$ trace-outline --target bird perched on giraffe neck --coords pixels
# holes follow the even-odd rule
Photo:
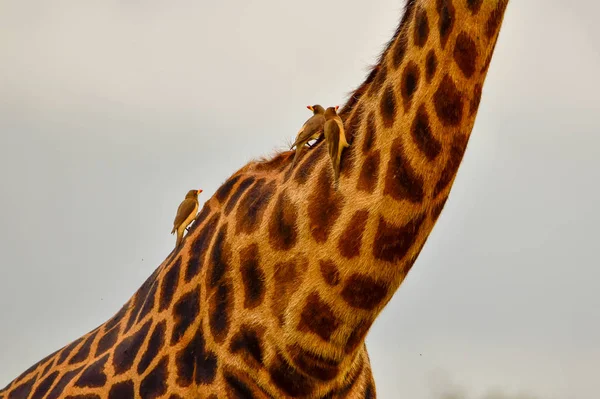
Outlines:
[[[296,152],[292,164],[293,168],[304,147],[310,140],[317,139],[321,136],[325,122],[325,116],[324,118],[325,109],[319,104],[311,106],[306,106],[309,110],[313,111],[313,115],[305,122],[297,134],[296,140],[290,149],[296,146]]]
[[[325,121],[324,128],[324,135],[328,146],[328,150],[331,160],[334,172],[334,181],[337,188],[339,176],[341,155],[344,149],[349,146],[345,134],[343,122],[341,118],[337,113],[339,106],[328,107],[324,114]]]
[[[184,231],[195,218],[199,207],[198,196],[202,191],[201,189],[198,190],[189,190],[184,199],[179,206],[175,217],[171,234],[177,233],[176,244],[176,249],[182,243]]]

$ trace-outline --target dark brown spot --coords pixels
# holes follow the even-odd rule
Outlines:
[[[380,218],[373,244],[373,256],[377,259],[390,262],[397,262],[402,260],[415,242],[421,226],[425,218],[425,214],[420,214],[408,222],[404,225],[397,227],[387,223],[381,216]]]
[[[474,15],[478,13],[480,9],[482,2],[482,0],[466,0],[468,8],[472,13]]]
[[[362,150],[363,154],[367,154],[370,150],[375,140],[376,134],[376,127],[375,116],[373,112],[370,112],[367,118],[366,127],[365,133],[362,145]]]
[[[241,175],[238,175],[231,178],[224,183],[224,184],[220,186],[218,190],[216,191],[215,196],[218,200],[218,201],[222,203],[229,195],[231,191],[235,185],[241,177]]]
[[[376,398],[376,394],[375,387],[372,380],[369,380],[365,389],[364,398],[365,399],[374,399]]]
[[[188,282],[200,272],[205,261],[205,257],[208,252],[220,218],[220,213],[215,213],[202,229],[191,246],[190,251],[190,257],[187,266],[185,276],[185,281]]]
[[[277,354],[274,361],[269,370],[273,383],[289,397],[293,397],[308,396],[313,392],[315,387],[313,381],[299,372],[287,362],[281,354]]]
[[[107,361],[109,357],[108,353],[101,358],[87,367],[85,369],[78,379],[74,385],[78,387],[85,388],[83,387],[91,388],[102,387],[106,384],[107,380],[107,376],[104,372],[104,368]]]
[[[369,212],[365,210],[360,210],[355,213],[342,234],[338,243],[338,248],[341,255],[349,259],[359,256],[362,242],[362,237],[365,229],[369,214]]]
[[[80,395],[69,395],[64,398],[66,399],[101,399],[99,395],[95,394],[82,394]]]
[[[407,42],[406,36],[401,33],[396,41],[392,58],[393,65],[396,70],[401,64],[406,54]]]
[[[378,180],[379,175],[380,155],[378,150],[368,155],[364,160],[359,176],[357,183],[357,189],[369,193],[373,193],[376,187]]]
[[[58,359],[57,365],[61,365],[69,356],[74,349],[82,342],[84,337],[81,337],[72,342],[64,348],[62,350]],[[32,366],[31,370],[28,370],[21,375],[23,376],[27,374],[37,368],[37,364],[33,366]]]
[[[437,59],[434,50],[430,50],[427,55],[426,62],[426,79],[429,84],[435,75],[437,68]]]
[[[295,287],[299,286],[302,280],[302,276],[298,269],[299,266],[293,261],[288,261],[290,262],[278,263],[274,266],[274,280],[275,278],[274,290],[271,305],[271,309],[274,315],[278,318],[280,326],[284,326],[284,314],[289,298],[290,294]]]
[[[438,118],[443,125],[448,126],[456,126],[462,121],[463,105],[462,93],[457,88],[454,82],[447,73],[439,84],[438,88],[434,94],[433,101]]]
[[[437,0],[437,11],[439,15],[439,25],[438,25],[440,37],[440,42],[443,50],[447,42],[454,25],[455,15],[455,9],[453,5],[451,0]]]
[[[456,136],[450,150],[449,158],[434,189],[434,197],[436,197],[453,181],[461,162],[465,151],[468,139],[467,135],[463,135],[459,136]]]
[[[127,333],[134,324],[141,310],[152,287],[155,283],[156,279],[159,269],[157,268],[153,273],[141,286],[136,293],[130,313],[128,321],[126,326],[123,333]]]
[[[139,393],[142,399],[154,399],[161,396],[167,392],[168,364],[168,356],[164,356],[154,368],[140,383]]]
[[[300,321],[298,325],[298,330],[304,332],[311,332],[315,334],[325,341],[329,341],[333,333],[337,330],[341,323],[339,319],[335,315],[329,305],[326,304],[320,297],[318,293],[314,292],[308,296],[305,305],[300,316]]]
[[[30,399],[42,399],[48,391],[52,385],[59,374],[58,370],[54,372],[45,378],[37,387]]]
[[[231,261],[231,253],[229,247],[226,242],[227,228],[229,224],[225,223],[220,228],[215,240],[211,253],[211,268],[208,276],[208,285],[212,288],[216,287],[219,282],[223,279]]]
[[[431,211],[431,219],[435,222],[439,217],[447,201],[448,197],[446,197],[433,207]]]
[[[488,39],[490,39],[495,36],[499,29],[501,24],[506,7],[508,3],[508,0],[502,0],[497,2],[497,6],[491,13],[487,22],[486,31],[486,35]]]
[[[87,359],[89,355],[91,346],[97,334],[97,331],[95,331],[89,335],[79,349],[75,355],[69,360],[69,364],[75,364],[83,361]]]
[[[482,92],[482,86],[480,83],[476,83],[474,87],[473,95],[471,99],[469,115],[472,116],[477,112],[481,100]]]
[[[423,180],[415,171],[405,157],[405,154],[401,139],[399,136],[393,141],[391,149],[390,159],[387,170],[384,190],[384,194],[389,195],[396,200],[406,200],[412,203],[418,203],[422,202],[424,195],[423,184]]]
[[[380,91],[384,84],[386,80],[387,76],[387,66],[384,60],[380,64],[375,67],[376,75],[374,80],[369,90],[369,96],[374,96]]]
[[[233,288],[231,282],[227,279],[223,279],[210,298],[209,303],[210,304],[209,321],[210,330],[216,343],[222,343],[227,337],[230,325],[230,320],[233,308]]]
[[[388,85],[382,94],[379,106],[380,110],[380,114],[383,121],[383,125],[387,128],[392,127],[394,123],[397,111],[395,95],[394,94],[393,87]]]
[[[349,397],[350,392],[352,391],[363,372],[364,368],[364,361],[362,357],[359,357],[357,361],[359,362],[357,366],[347,375],[345,379],[345,383],[342,387],[331,392],[330,398],[345,398]]]
[[[415,26],[413,40],[415,44],[419,47],[423,47],[426,43],[428,39],[429,31],[429,24],[428,20],[427,13],[421,6],[416,10],[415,19]]]
[[[126,302],[121,308],[114,316],[105,323],[105,331],[111,330],[111,329],[122,321],[129,307],[129,302]]]
[[[429,161],[433,161],[440,154],[442,146],[440,142],[433,135],[430,126],[429,118],[424,104],[421,104],[418,109],[412,124],[411,131],[412,136],[415,143],[421,152],[426,156]]]
[[[64,389],[71,381],[83,368],[82,366],[74,370],[69,371],[64,374],[45,399],[58,399],[61,394],[63,393]],[[22,397],[18,396],[19,399]],[[10,397],[9,395],[9,399],[11,399]]]
[[[352,307],[364,310],[372,310],[379,306],[388,294],[388,288],[385,283],[378,281],[366,275],[354,274],[347,279],[341,294],[342,298]]]
[[[279,194],[277,201],[269,222],[269,240],[271,247],[277,250],[286,251],[294,247],[297,241],[297,230],[296,226],[297,212],[295,205],[290,200],[285,190]]]
[[[122,374],[130,370],[137,355],[149,331],[152,321],[148,320],[139,330],[132,335],[124,339],[115,349],[113,356],[113,363],[116,376],[117,375]]]
[[[294,176],[294,181],[301,185],[306,183],[311,175],[318,161],[324,153],[327,147],[322,142],[315,147],[309,151],[309,155],[304,160],[296,169],[296,172]]]
[[[240,270],[244,287],[244,307],[247,309],[252,309],[260,305],[264,299],[265,291],[265,274],[261,269],[259,263],[260,259],[257,244],[252,244],[240,251]]]
[[[255,179],[252,175],[244,180],[240,183],[237,189],[230,197],[225,207],[224,212],[225,216],[228,216],[229,214],[234,208],[237,204],[240,198],[246,191],[255,181]]]
[[[253,170],[257,172],[282,171],[287,165],[291,154],[289,153],[282,153],[278,154],[271,159],[262,161],[255,164]]]
[[[419,69],[416,63],[409,61],[403,71],[401,85],[401,91],[405,113],[406,111],[407,113],[411,106],[413,96],[417,89],[419,83],[420,73]]]
[[[248,365],[253,368],[262,368],[263,364],[262,332],[261,333],[256,329],[248,325],[242,325],[237,333],[233,336],[229,347],[229,351],[234,354],[239,354]]]
[[[345,353],[349,354],[355,351],[359,347],[361,343],[363,343],[366,336],[371,326],[371,322],[361,321],[354,329],[348,338],[345,347]]]
[[[152,286],[150,290],[138,315],[137,322],[140,322],[145,316],[151,312],[154,307],[156,294],[159,284],[157,280]]]
[[[255,231],[261,223],[264,212],[276,189],[276,185],[274,181],[267,182],[264,178],[257,181],[244,196],[241,201],[236,212],[236,234],[243,233],[249,234]]]
[[[164,345],[165,341],[166,322],[164,320],[156,325],[150,338],[147,345],[146,349],[139,362],[137,368],[138,374],[143,374],[157,355]]]
[[[187,346],[178,352],[175,363],[178,371],[177,376],[177,384],[183,387],[187,387],[193,383],[206,385],[212,383],[216,375],[217,365],[217,358],[215,353],[207,350],[205,346],[205,339],[203,335],[201,326],[199,326],[194,337],[189,342]]]
[[[40,375],[40,377],[42,377],[46,376],[50,369],[54,366],[56,358],[54,358],[49,361]]]
[[[174,306],[172,310],[174,325],[173,327],[170,342],[172,346],[179,342],[186,332],[195,321],[200,311],[200,285],[198,285],[191,291],[183,294]]]
[[[8,396],[8,399],[23,399],[28,398],[32,388],[36,380],[35,378],[31,378],[31,379],[14,388]]]
[[[254,394],[252,390],[249,386],[249,381],[243,381],[239,377],[227,372],[224,373],[224,378],[227,385],[227,398],[232,399],[251,399],[258,398]]]
[[[327,260],[323,260],[319,261],[321,273],[326,283],[331,286],[336,286],[340,281],[340,274],[338,269],[336,265],[333,261]]]
[[[329,359],[323,357],[303,349],[303,348],[296,344],[288,346],[288,352],[289,352],[294,365],[310,377],[323,381],[330,381],[338,375],[339,369],[339,362]]]
[[[341,203],[342,199],[338,191],[333,189],[332,178],[330,171],[330,165],[326,165],[320,171],[316,187],[309,198],[308,205],[309,227],[312,235],[317,243],[325,243],[335,223],[341,212]]]
[[[182,260],[182,258],[178,257],[175,262],[171,265],[169,269],[166,273],[163,279],[161,286],[161,293],[160,300],[159,311],[163,311],[169,307],[172,301],[174,293],[177,289],[179,280]]]
[[[126,380],[115,384],[111,387],[108,395],[108,399],[122,399],[133,398],[135,397],[134,384],[132,380]]]
[[[466,32],[461,32],[456,39],[453,55],[455,61],[465,76],[465,77],[470,78],[474,74],[476,65],[477,55],[477,48],[475,43]]]

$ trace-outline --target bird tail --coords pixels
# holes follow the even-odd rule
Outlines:
[[[176,231],[176,227],[174,226],[170,234],[174,234]]]
[[[301,152],[303,145],[301,146],[296,146],[296,150],[292,163],[292,167],[293,169]]]

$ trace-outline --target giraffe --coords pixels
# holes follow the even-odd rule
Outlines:
[[[407,0],[400,24],[365,81],[354,91],[340,112],[351,146],[343,153],[339,188],[333,191],[333,175],[324,140],[304,152],[292,167],[293,151],[282,152],[269,159],[249,162],[230,177],[204,205],[181,246],[175,249],[110,320],[32,366],[0,392],[0,399],[235,398],[375,398],[376,390],[365,340],[372,323],[402,283],[424,245],[445,204],[471,134],[482,93],[482,89],[509,0]]]

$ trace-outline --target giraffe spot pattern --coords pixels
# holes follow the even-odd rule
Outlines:
[[[349,148],[342,152],[340,160],[340,176],[345,177],[349,176],[354,168],[356,153],[355,155],[356,149],[352,144],[360,126],[362,118],[362,103],[352,114],[348,122],[346,122],[344,127],[347,141],[350,145]]]
[[[173,299],[174,294],[177,289],[181,270],[182,257],[178,257],[175,262],[171,265],[169,269],[164,276],[161,286],[161,292],[159,304],[159,311],[161,312],[169,307]]]
[[[265,293],[265,275],[260,266],[260,260],[258,246],[257,244],[252,244],[240,251],[240,271],[244,288],[244,309],[253,309],[260,305],[264,299]]]
[[[494,53],[495,47],[497,43],[497,39],[498,37],[497,36],[494,40],[494,44],[492,45],[492,49],[488,55],[488,56],[485,62],[480,71],[481,74],[487,73],[487,71],[491,62],[492,57]]]
[[[139,322],[144,319],[145,316],[151,312],[154,307],[156,295],[157,290],[159,285],[157,280],[152,286],[140,311],[137,320]]]
[[[287,299],[294,287],[299,285],[301,281],[300,273],[297,272],[298,265],[292,261],[288,261],[290,262],[278,263],[274,266],[274,277],[276,284],[274,284],[274,290],[271,305],[271,309],[273,313],[279,321],[280,326],[284,326],[284,314],[287,304]]]
[[[338,269],[336,265],[333,261],[329,260],[321,260],[319,263],[321,273],[326,283],[331,286],[335,286],[339,284],[340,280],[340,274]]]
[[[103,354],[111,348],[113,347],[117,340],[119,333],[119,328],[117,325],[116,327],[107,332],[102,336],[98,342],[97,349],[96,347],[95,357],[98,357]]]
[[[313,292],[307,297],[306,302],[300,316],[300,320],[297,329],[303,332],[310,332],[315,334],[320,337],[323,341],[329,341],[333,333],[337,330],[341,323],[339,319],[335,315],[332,309],[322,300],[317,292]]]
[[[71,381],[74,377],[78,375],[83,368],[83,366],[79,367],[79,368],[69,371],[64,374],[45,399],[58,399],[59,395],[63,392],[65,388]],[[9,395],[9,399],[11,399],[10,397]],[[21,398],[21,396],[18,397]]]
[[[61,365],[69,356],[74,349],[83,341],[84,337],[80,337],[65,347],[60,354],[58,360],[57,365]],[[21,375],[25,375],[34,370],[39,365],[35,364],[37,365],[32,366],[31,370],[26,371]]]
[[[366,155],[370,151],[375,140],[376,130],[375,118],[375,114],[371,111],[368,116],[367,119],[365,133],[362,145],[362,152]]]
[[[435,160],[440,153],[442,148],[441,142],[433,136],[430,125],[429,117],[424,104],[421,104],[418,109],[411,127],[411,134],[417,147],[426,157],[430,161]]]
[[[220,213],[215,213],[203,228],[192,244],[190,250],[190,257],[187,266],[185,276],[185,281],[188,282],[199,273],[204,263],[206,253],[207,253],[216,230],[216,228],[220,218]]]
[[[115,375],[120,375],[130,370],[137,355],[149,331],[152,321],[148,320],[138,331],[121,341],[121,343],[115,348],[112,359],[115,372]]]
[[[362,357],[359,357],[359,363],[354,370],[350,372],[348,376],[345,378],[346,384],[340,388],[331,392],[328,398],[347,398],[355,386],[364,369],[364,361]]]
[[[396,100],[392,86],[388,85],[384,90],[381,96],[379,107],[380,114],[383,121],[383,125],[387,128],[391,128],[394,123],[397,111]]]
[[[307,377],[300,373],[293,367],[289,364],[281,354],[277,353],[274,361],[269,370],[270,376],[273,383],[288,396],[295,397],[310,395],[314,390],[315,386],[314,382]]]
[[[254,171],[259,172],[279,171],[283,170],[285,166],[287,166],[288,162],[291,157],[290,154],[282,153],[274,157],[270,160],[259,162],[254,165]]]
[[[362,122],[363,114],[363,105],[359,104],[345,123],[344,122],[345,133],[348,143],[351,144],[358,133]]]
[[[438,118],[441,123],[446,126],[456,126],[462,121],[463,103],[462,93],[457,88],[454,82],[447,73],[441,81],[436,91],[433,96],[434,107]]]
[[[362,242],[362,237],[365,229],[369,214],[368,210],[358,210],[352,217],[341,236],[338,242],[338,249],[341,255],[348,259],[351,259],[360,255],[360,251]]]
[[[227,397],[233,399],[252,399],[256,397],[253,393],[251,389],[243,382],[235,376],[231,374],[226,372],[224,374],[224,378],[227,385]]]
[[[168,356],[164,356],[152,371],[140,382],[139,393],[142,399],[155,399],[166,393],[167,390],[166,381],[168,377]]]
[[[211,269],[210,269],[208,285],[212,288],[216,287],[218,283],[222,280],[228,268],[231,258],[231,254],[227,245],[226,244],[226,239],[228,223],[224,223],[220,228],[212,248],[210,259],[211,259]]]
[[[426,79],[427,83],[430,83],[435,75],[437,68],[437,58],[434,50],[430,50],[427,55],[426,60],[425,68],[426,70]]]
[[[405,56],[407,47],[406,38],[403,34],[399,34],[397,39],[392,56],[392,60],[394,68],[397,69],[401,64]]]
[[[36,381],[35,377],[23,383],[12,390],[8,396],[8,399],[18,399],[27,398],[29,395],[33,386]]]
[[[386,63],[382,59],[382,62],[373,69],[376,71],[375,77],[369,89],[369,96],[372,96],[379,92],[383,86],[386,80],[388,71],[387,72],[387,67]]]
[[[133,325],[147,297],[150,290],[154,284],[158,271],[158,267],[149,278],[144,282],[140,288],[136,293],[131,309],[129,318],[126,326],[123,333],[127,333]]]
[[[264,178],[258,180],[246,193],[240,202],[237,210],[236,219],[236,234],[243,233],[251,234],[257,229],[261,222],[264,212],[272,197],[275,191],[276,186],[274,181],[267,182]]]
[[[439,217],[447,201],[447,197],[446,197],[436,205],[433,208],[431,212],[431,218],[435,223]]]
[[[298,345],[291,346],[288,346],[288,352],[290,355],[293,364],[301,371],[310,377],[323,381],[329,381],[335,378],[339,372],[339,362],[329,359],[323,357],[305,350]]]
[[[449,158],[434,189],[433,197],[436,197],[446,188],[450,185],[456,174],[462,160],[466,147],[468,139],[467,135],[458,135],[454,140],[450,150]]]
[[[390,196],[397,201],[406,200],[415,204],[422,202],[424,197],[423,180],[415,171],[406,158],[402,142],[400,136],[393,141],[390,152],[390,159],[386,173],[385,181],[384,194]]]
[[[376,395],[375,387],[372,381],[369,381],[366,386],[365,391],[364,398],[367,399],[375,399]]]
[[[180,341],[186,332],[195,321],[200,311],[200,285],[197,285],[194,289],[182,295],[173,307],[172,311],[174,322],[170,341],[170,345],[174,345]]]
[[[108,399],[121,399],[134,398],[135,396],[134,384],[132,380],[127,380],[115,384],[111,387],[108,395]]]
[[[93,388],[102,387],[106,384],[107,380],[107,376],[104,372],[104,368],[107,361],[109,357],[109,354],[107,354],[102,357],[90,365],[86,367],[80,376],[76,381],[74,385],[78,387],[85,388]]]
[[[230,325],[230,321],[233,305],[233,287],[231,283],[228,279],[224,279],[219,285],[214,293],[211,297],[209,302],[210,306],[209,321],[210,330],[214,339],[218,343],[222,343],[227,337]]]
[[[237,204],[240,198],[246,191],[256,180],[252,175],[241,182],[237,189],[230,197],[225,208],[224,213],[227,217]]]
[[[344,349],[346,354],[350,354],[356,350],[364,340],[368,332],[371,324],[365,321],[361,321],[352,331],[348,338]]]
[[[40,377],[43,377],[47,375],[47,374],[54,364],[56,359],[54,358],[49,361],[40,375]]]
[[[402,226],[396,226],[389,224],[381,217],[380,218],[373,244],[373,256],[377,259],[389,262],[397,262],[402,260],[415,242],[421,226],[425,218],[425,214],[420,214]]]
[[[244,361],[251,367],[263,367],[263,352],[261,334],[256,329],[249,325],[246,324],[241,326],[238,332],[233,337],[228,350],[233,354],[237,354],[241,355]]]
[[[379,151],[377,150],[368,155],[364,160],[359,174],[357,184],[356,186],[357,190],[362,191],[368,193],[373,193],[377,185],[379,177],[380,155]]]
[[[477,56],[477,48],[475,43],[467,33],[461,32],[456,38],[453,54],[454,60],[466,78],[470,78],[475,72]]]
[[[105,323],[105,331],[111,330],[114,327],[122,321],[124,317],[127,312],[129,305],[129,300],[128,302],[124,304],[118,312],[110,319]]]
[[[496,8],[492,11],[487,22],[486,27],[486,35],[488,39],[490,39],[495,36],[499,29],[506,7],[508,3],[508,0],[499,0],[497,4]]]
[[[91,346],[97,334],[97,330],[88,336],[83,343],[79,349],[75,354],[69,361],[68,364],[75,364],[86,360],[89,355]]]
[[[235,185],[239,180],[241,178],[241,174],[233,177],[228,180],[222,185],[217,190],[215,193],[215,196],[219,202],[223,203],[225,199],[229,196],[232,190]]]
[[[416,10],[415,17],[415,25],[413,39],[414,44],[419,47],[423,47],[427,43],[429,32],[429,24],[428,20],[427,13],[421,6]]]
[[[352,307],[364,310],[373,310],[383,302],[388,293],[388,287],[382,282],[380,282],[366,275],[354,274],[348,278],[342,291],[341,295],[345,302]]]
[[[42,399],[51,387],[57,377],[58,377],[59,373],[58,371],[54,371],[53,373],[48,376],[38,385],[36,389],[33,393],[30,399]]]
[[[477,112],[481,100],[482,94],[482,86],[480,83],[476,83],[474,87],[474,89],[473,94],[471,98],[469,115],[472,116]]]
[[[420,72],[419,68],[415,62],[409,61],[403,71],[401,83],[401,94],[403,99],[403,103],[405,112],[407,112],[410,108],[412,103],[412,99],[418,87],[419,82],[420,78]]]
[[[306,183],[311,175],[313,170],[316,166],[317,162],[325,152],[325,146],[321,144],[316,146],[316,148],[310,149],[308,152],[309,154],[304,161],[300,165],[297,169],[294,177],[294,181],[298,184],[302,185]]]
[[[476,15],[479,11],[483,0],[467,0],[467,6],[470,11],[471,11],[473,15]]]
[[[96,394],[82,394],[80,395],[70,395],[65,398],[66,399],[100,399],[100,396]]]
[[[192,224],[188,227],[188,232],[187,234],[188,236],[194,233],[198,227],[199,226],[204,222],[212,210],[210,209],[210,205],[208,205],[208,202],[205,202],[203,207],[202,208],[202,209]]]
[[[308,206],[309,228],[312,235],[317,243],[322,243],[326,242],[335,222],[341,213],[341,203],[342,199],[340,194],[332,188],[332,177],[330,171],[330,166],[328,165],[320,170],[316,188],[310,196]]]
[[[278,250],[285,251],[289,250],[295,246],[297,241],[297,230],[296,226],[297,216],[297,211],[295,206],[289,199],[285,190],[279,194],[276,204],[271,216],[269,224],[269,241],[272,248]]]
[[[442,49],[444,49],[450,35],[454,26],[455,14],[455,9],[453,5],[451,0],[435,0],[437,1],[436,5],[439,16],[439,21],[438,25],[439,33],[439,38],[441,45]]]
[[[183,387],[187,387],[193,383],[206,385],[213,382],[215,378],[218,363],[216,354],[206,349],[205,344],[205,340],[201,326],[199,326],[193,339],[189,342],[185,348],[178,352],[175,363],[178,371],[177,376],[177,384]]]
[[[165,340],[166,323],[164,320],[156,325],[151,335],[146,348],[145,352],[143,354],[137,367],[137,371],[140,375],[144,373],[162,348],[164,346]]]

